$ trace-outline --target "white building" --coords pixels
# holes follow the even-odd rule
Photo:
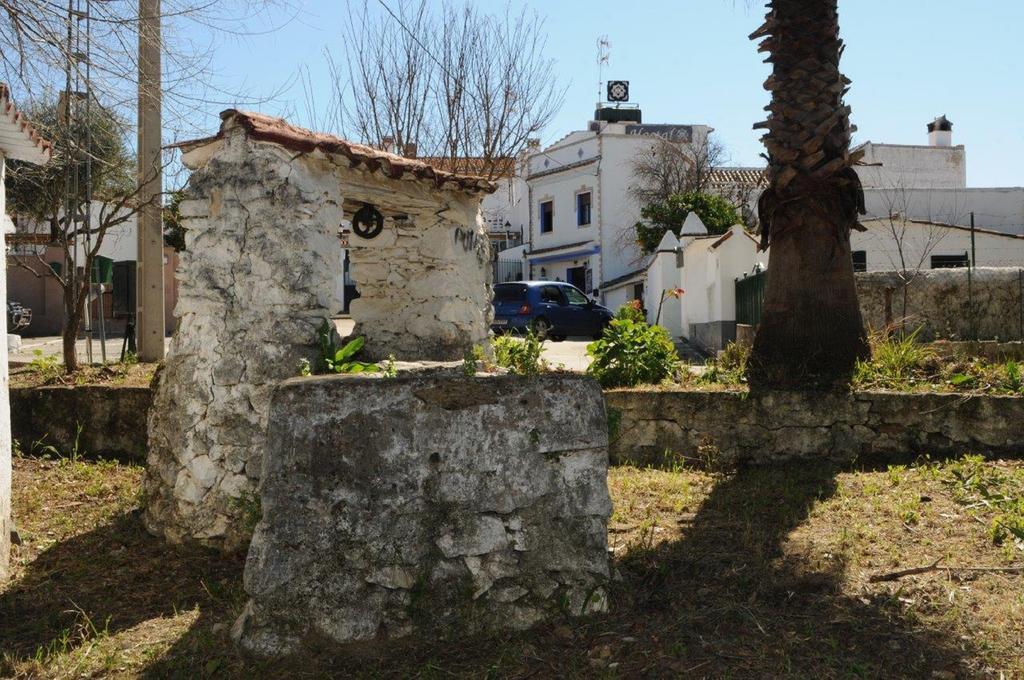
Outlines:
[[[46,164],[50,158],[50,144],[41,138],[18,111],[10,99],[10,92],[5,84],[0,83],[0,251],[6,251],[5,238],[7,233],[13,231],[13,223],[6,214],[5,167],[7,158],[38,164]],[[11,440],[10,409],[8,387],[8,361],[6,296],[6,263],[5,258],[0,265],[0,296],[5,300],[5,310],[0,319],[0,393],[0,581],[6,578],[8,569],[11,528]]]
[[[853,149],[863,151],[862,165],[856,168],[865,190],[866,218],[883,218],[896,213],[915,219],[947,224],[969,225],[973,214],[976,226],[1009,233],[1024,234],[1024,187],[967,187],[967,152],[963,145],[953,145],[953,125],[944,115],[928,124],[928,145],[879,144],[868,141]]]
[[[974,229],[973,247],[970,227],[897,217],[861,220],[866,232],[851,232],[851,248],[855,271],[913,271],[939,268],[965,266],[973,260],[975,266],[990,267],[1024,267],[1024,236],[981,228]]]
[[[614,308],[618,296],[614,291],[642,280],[648,258],[640,252],[632,236],[634,225],[640,217],[640,208],[630,195],[633,159],[642,151],[654,145],[654,135],[668,136],[696,146],[703,143],[712,128],[702,125],[649,125],[641,123],[639,108],[600,108],[587,129],[571,133],[545,149],[531,152],[525,163],[526,200],[519,203],[519,212],[512,218],[526,223],[525,273],[526,278],[567,281]],[[501,259],[507,259],[509,253],[502,253]]]

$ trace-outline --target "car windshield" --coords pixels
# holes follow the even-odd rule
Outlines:
[[[517,302],[526,299],[526,285],[515,285],[503,284],[495,286],[494,291],[494,303],[509,302]]]

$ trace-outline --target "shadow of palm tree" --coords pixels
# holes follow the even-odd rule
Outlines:
[[[241,677],[592,677],[603,674],[615,677],[952,677],[964,674],[962,663],[971,653],[956,636],[920,624],[893,599],[849,592],[842,557],[817,555],[786,543],[792,531],[806,522],[816,503],[835,494],[837,468],[829,464],[799,464],[745,470],[719,481],[694,516],[681,516],[682,538],[651,547],[633,549],[615,565],[622,577],[611,584],[613,608],[607,616],[558,622],[521,634],[503,634],[451,641],[394,641],[368,649],[323,650],[306,658],[254,666],[239,660],[228,648],[217,660],[209,656],[209,621],[198,621],[174,647],[146,670],[146,677],[177,677],[210,663],[220,674]]]
[[[0,646],[11,661],[30,659],[40,653],[67,652],[91,637],[105,633],[113,634],[154,618],[169,616],[195,607],[214,608],[223,606],[239,588],[242,563],[201,548],[171,546],[146,532],[136,512],[120,514],[100,527],[58,543],[41,553],[27,568],[23,576],[0,595]]]

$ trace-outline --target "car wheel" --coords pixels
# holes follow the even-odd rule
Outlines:
[[[565,335],[555,335],[551,334],[553,335],[549,335],[549,337],[552,341],[557,342],[561,342],[567,339]]]
[[[537,338],[542,341],[548,338],[551,328],[550,322],[543,318],[536,318],[532,324],[532,330]]]
[[[599,340],[603,337],[604,331],[609,327],[609,321],[604,321],[601,325],[597,331],[592,337],[595,340]]]

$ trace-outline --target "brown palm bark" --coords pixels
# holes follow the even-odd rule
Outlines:
[[[768,152],[770,185],[759,201],[761,248],[771,248],[762,316],[748,365],[748,379],[752,387],[795,388],[828,388],[847,382],[857,359],[867,357],[869,352],[856,293],[850,249],[850,230],[861,228],[856,216],[864,211],[863,191],[852,165],[859,159],[850,153],[851,125],[843,98],[849,82],[838,69],[843,46],[839,36],[837,0],[770,0],[767,21],[750,39],[762,39],[760,50],[768,53],[774,71],[764,85],[772,93],[768,120],[754,127],[768,129],[763,141]]]

